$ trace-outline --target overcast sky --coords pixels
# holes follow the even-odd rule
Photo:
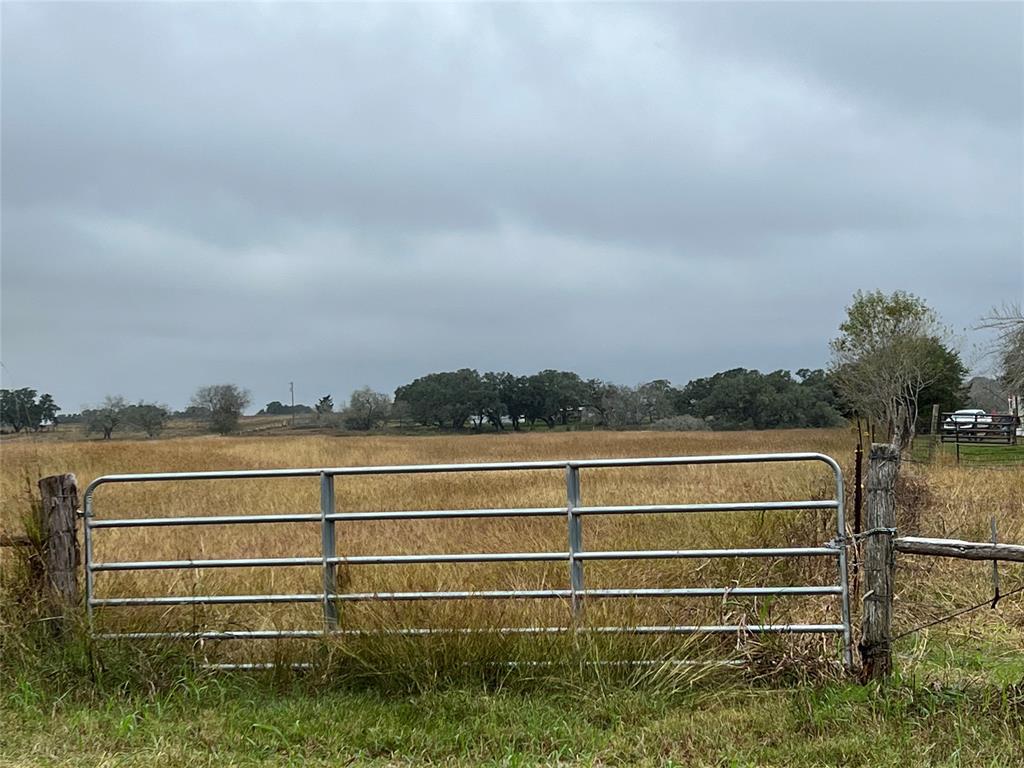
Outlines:
[[[287,397],[290,380],[301,403],[331,392],[338,402],[363,383],[386,391],[428,372],[466,367],[524,373],[555,367],[628,384],[663,377],[678,383],[736,366],[769,369],[825,366],[831,338],[855,289],[908,289],[922,296],[962,335],[965,358],[980,371],[979,334],[968,330],[992,305],[1024,297],[1024,8],[1022,4],[417,5],[33,4],[2,3],[2,385],[50,390],[67,412],[114,394],[183,406],[197,385],[234,381],[252,390],[255,406]]]

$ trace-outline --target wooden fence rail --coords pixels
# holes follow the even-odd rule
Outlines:
[[[973,542],[950,539],[942,539],[911,537],[898,537],[893,540],[894,549],[898,552],[907,554],[946,557],[979,561],[998,561],[1024,562],[1024,546],[1011,544],[998,544],[990,542]]]

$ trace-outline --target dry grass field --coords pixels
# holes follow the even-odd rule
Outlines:
[[[766,689],[696,686],[696,677],[671,677],[671,690],[701,690],[699,709],[683,721],[660,689],[637,698],[627,692],[645,684],[634,677],[596,704],[568,713],[584,684],[576,678],[568,701],[549,679],[541,692],[513,701],[437,688],[441,669],[466,660],[466,651],[416,638],[359,648],[380,678],[406,680],[420,693],[413,710],[397,712],[399,700],[349,692],[315,705],[301,692],[273,699],[261,683],[237,699],[217,682],[223,719],[213,715],[204,693],[175,716],[151,714],[152,703],[96,704],[68,704],[85,731],[61,720],[64,737],[101,761],[129,745],[173,765],[218,760],[183,731],[199,712],[220,730],[206,740],[241,739],[235,760],[257,763],[287,754],[305,760],[346,752],[380,764],[504,762],[519,754],[523,763],[578,762],[666,764],[677,758],[685,764],[1016,765],[1024,732],[1020,686],[1024,671],[1024,602],[1019,596],[908,637],[896,644],[897,663],[908,684],[872,700],[837,680],[838,640],[816,636],[739,643],[736,637],[586,648],[585,653],[735,656],[738,651],[766,669],[788,670]],[[106,473],[809,451],[833,455],[845,469],[848,501],[852,496],[853,434],[844,430],[794,430],[757,433],[574,432],[503,435],[336,437],[322,435],[103,441],[10,440],[0,443],[0,531],[17,533],[33,504],[35,480],[50,473],[74,471],[81,486]],[[581,489],[585,505],[820,499],[832,494],[827,467],[811,464],[582,470]],[[963,468],[905,464],[900,485],[899,528],[916,534],[984,539],[995,515],[1002,540],[1024,542],[1024,468]],[[585,517],[585,549],[700,548],[819,545],[835,537],[831,515],[817,511]],[[565,504],[564,473],[546,472],[337,478],[337,511],[554,506]],[[96,518],[319,511],[318,480],[305,478],[104,486],[95,496]],[[536,519],[338,523],[338,553],[343,555],[566,550],[565,521]],[[95,535],[97,561],[319,555],[319,528],[315,523],[102,530]],[[754,560],[665,560],[586,564],[586,587],[758,586],[835,583],[832,559],[763,558]],[[838,622],[838,600],[831,597],[730,598],[593,600],[586,606],[585,623],[682,623]],[[342,592],[568,588],[565,562],[351,567],[340,569]],[[568,622],[566,601],[541,600],[342,604],[341,624],[350,628],[418,626],[469,627]],[[98,597],[320,591],[320,568],[290,567],[96,574]],[[989,564],[900,558],[897,577],[896,632],[906,630],[992,595]],[[105,629],[240,629],[317,628],[322,620],[320,605],[102,608],[96,624]],[[75,761],[44,725],[68,692],[84,683],[53,661],[32,672],[6,667],[3,679],[13,683],[2,714],[40,725],[0,750],[0,765],[18,749],[36,750],[40,762]],[[302,659],[308,645],[212,643],[200,650],[210,660]],[[496,643],[468,649],[473,659],[486,661],[525,650]],[[351,706],[363,713],[329,737],[316,730],[317,718],[352,719]],[[88,663],[112,675],[122,657],[106,646]],[[1024,584],[1020,566],[1001,567],[1004,593]],[[525,649],[536,657],[565,652],[537,641]],[[809,739],[804,753],[787,739],[794,728]],[[871,728],[890,733],[892,750],[870,738]],[[120,690],[134,691],[142,682],[124,672]],[[146,667],[141,679],[160,680],[158,667]],[[522,723],[503,736],[502,721]],[[256,700],[276,713],[256,714]],[[20,645],[17,658],[35,658]],[[11,571],[12,550],[1,550]]]
[[[29,510],[36,478],[55,472],[75,471],[82,488],[96,476],[109,473],[291,467],[348,466],[820,450],[840,460],[847,477],[847,497],[852,497],[852,435],[844,430],[794,430],[757,433],[580,432],[469,436],[336,438],[327,436],[204,438],[145,441],[6,442],[2,446],[2,528],[15,533]],[[583,503],[590,505],[753,501],[827,498],[832,494],[830,473],[823,464],[790,464],[583,470],[581,477]],[[587,517],[584,521],[584,547],[593,550],[816,546],[836,536],[830,511]],[[943,466],[907,465],[901,490],[901,530],[923,535],[985,539],[992,514],[1005,541],[1024,541],[1023,471]],[[337,478],[336,510],[347,512],[505,507],[559,506],[565,503],[564,473],[557,471]],[[339,522],[339,555],[565,551],[567,526],[561,518]],[[96,492],[96,518],[318,512],[319,486],[317,478],[105,485]],[[94,536],[97,561],[319,556],[319,524],[277,524],[99,530]],[[821,584],[836,583],[835,563],[829,557],[593,562],[586,563],[586,587],[710,587]],[[587,622],[664,624],[792,622],[829,623],[838,620],[838,599],[828,597],[740,598],[591,600]],[[341,566],[338,585],[345,592],[568,588],[567,565],[556,562]],[[219,594],[314,593],[320,590],[320,568],[304,566],[102,573],[96,576],[97,597]],[[564,600],[355,603],[343,605],[342,623],[345,627],[564,624],[569,614]],[[318,604],[102,608],[97,625],[104,628],[219,629],[318,628],[322,611]],[[978,600],[991,588],[989,570],[981,565],[905,559],[901,562],[901,622]],[[1007,604],[1008,624],[1021,615]],[[1004,592],[1016,576],[1008,565]]]

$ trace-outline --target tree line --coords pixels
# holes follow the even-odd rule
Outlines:
[[[967,371],[948,331],[925,301],[905,290],[891,293],[856,292],[837,336],[830,343],[831,356],[828,368],[769,372],[736,367],[677,387],[664,378],[630,387],[551,368],[530,375],[462,369],[428,374],[397,388],[393,397],[364,386],[351,393],[347,404],[336,412],[332,394],[323,395],[315,406],[269,403],[258,413],[272,415],[312,414],[323,425],[366,431],[396,423],[400,427],[415,424],[446,430],[515,431],[541,424],[551,429],[581,422],[604,428],[643,427],[680,430],[729,430],[835,426],[854,416],[871,421],[901,446],[906,446],[928,417],[922,408],[937,403],[944,412],[961,407],[969,397],[964,381]],[[185,411],[173,413],[164,405],[141,401],[130,403],[120,396],[108,396],[100,405],[63,417],[52,396],[29,388],[0,391],[0,425],[16,432],[37,431],[61,421],[85,423],[87,431],[110,439],[115,430],[130,427],[156,437],[171,417],[180,416],[203,420],[214,433],[227,434],[237,431],[240,416],[252,401],[249,392],[233,383],[198,387]],[[1020,393],[1024,386],[1024,316],[1016,305],[993,311],[981,325],[999,331],[996,352],[1001,371],[999,381],[1005,392]]]
[[[662,378],[632,387],[581,377],[574,372],[547,370],[528,376],[463,369],[426,375],[395,390],[395,402],[418,423],[451,430],[492,428],[499,431],[542,422],[550,428],[583,420],[602,427],[646,426],[670,429],[759,429],[833,426],[853,417],[863,419],[904,450],[930,418],[925,408],[937,404],[941,411],[952,411],[968,403],[967,370],[955,345],[955,339],[938,315],[923,299],[907,291],[890,293],[856,291],[835,339],[831,339],[828,369],[767,372],[737,368],[692,381],[678,388]],[[980,325],[999,332],[994,351],[1000,370],[998,381],[1004,394],[1024,395],[1024,317],[1018,304],[995,310]]]
[[[491,428],[498,431],[515,431],[541,423],[549,428],[583,422],[599,427],[617,428],[658,425],[683,429],[761,429],[781,427],[830,427],[842,422],[836,396],[825,371],[802,369],[794,375],[784,369],[766,374],[753,370],[738,368],[690,382],[679,389],[663,378],[632,387],[592,378],[586,379],[571,371],[546,370],[521,376],[505,372],[480,372],[470,369],[428,374],[395,390],[395,405],[403,405],[413,422],[448,430]]]
[[[229,434],[237,430],[240,418],[252,399],[247,391],[233,384],[219,384],[200,387],[194,392],[189,406],[183,411],[173,412],[166,405],[140,400],[133,403],[118,395],[108,395],[97,405],[85,408],[80,412],[57,416],[61,409],[47,393],[36,399],[36,391],[30,389],[0,390],[0,425],[17,433],[27,429],[35,431],[62,423],[83,425],[87,434],[98,434],[109,441],[116,431],[129,429],[143,432],[151,438],[160,435],[171,418],[187,418],[200,420],[206,423],[211,431],[221,434]]]

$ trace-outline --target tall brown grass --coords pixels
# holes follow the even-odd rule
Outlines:
[[[843,464],[851,497],[853,437],[847,430],[794,430],[767,432],[701,433],[592,432],[420,437],[211,437],[146,441],[10,442],[0,443],[0,529],[15,534],[28,511],[35,479],[53,473],[74,471],[82,488],[95,477],[108,473],[714,454],[820,450]],[[829,498],[833,490],[827,467],[807,464],[583,470],[583,504],[644,504]],[[835,537],[833,516],[818,511],[589,517],[583,522],[586,549],[702,548],[818,545]],[[1024,471],[907,466],[901,491],[901,526],[922,534],[985,538],[993,514],[1005,541],[1024,541]],[[566,503],[562,472],[535,472],[338,478],[336,491],[338,511],[554,506]],[[318,480],[306,478],[107,486],[96,491],[96,518],[318,512]],[[339,555],[566,550],[565,520],[537,519],[338,523]],[[104,529],[95,533],[95,560],[112,561],[320,555],[317,524]],[[834,559],[743,559],[590,562],[585,565],[587,587],[755,586],[837,583]],[[836,598],[779,597],[773,599],[732,597],[707,599],[590,600],[586,622],[678,624],[838,621],[839,609]],[[568,588],[565,563],[500,563],[342,567],[341,590],[352,592],[424,590]],[[97,596],[257,593],[315,593],[321,589],[319,568],[289,567],[160,571],[96,574]],[[562,600],[377,603],[343,604],[341,621],[345,627],[566,624],[569,609]],[[321,621],[320,605],[106,608],[98,612],[97,626],[108,628],[317,628]],[[988,565],[901,559],[897,615],[905,625],[984,595],[991,587]],[[1007,601],[999,614],[983,620],[1018,634],[1024,624],[1020,603]],[[1004,567],[1004,590],[1020,583],[1020,574]]]

